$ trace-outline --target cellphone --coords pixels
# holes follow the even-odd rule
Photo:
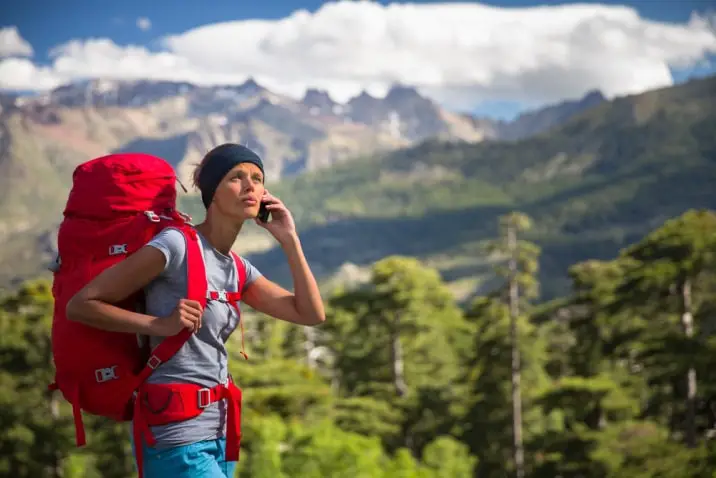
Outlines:
[[[266,203],[262,201],[260,204],[260,206],[257,217],[261,222],[265,223],[269,222],[270,212],[266,207]]]

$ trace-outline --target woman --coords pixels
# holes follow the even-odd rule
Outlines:
[[[185,299],[187,293],[186,242],[179,230],[168,228],[131,256],[96,277],[67,304],[68,317],[94,327],[147,335],[153,348],[165,337],[174,335],[186,328],[194,332],[178,353],[155,370],[146,382],[154,384],[191,383],[206,387],[214,387],[229,380],[225,343],[239,322],[238,310],[225,303],[209,301],[203,311],[197,302]],[[246,271],[241,300],[256,310],[278,319],[302,325],[317,325],[325,320],[324,308],[317,285],[304,256],[291,214],[281,201],[265,190],[263,165],[259,155],[239,144],[225,144],[215,148],[206,155],[195,171],[194,184],[200,191],[206,210],[206,219],[195,227],[202,249],[208,283],[213,290],[237,291],[239,273],[230,251],[245,221],[251,219],[271,233],[285,252],[293,276],[294,294],[265,278],[247,259],[240,258]],[[144,477],[233,477],[235,462],[226,459],[226,438],[227,406],[222,400],[208,406],[197,417],[150,428],[157,445],[142,444],[142,465]],[[145,291],[146,314],[136,313],[112,306],[140,289]],[[265,223],[256,219],[262,200],[270,213],[271,220]]]

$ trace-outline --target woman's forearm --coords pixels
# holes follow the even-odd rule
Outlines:
[[[316,325],[325,321],[325,312],[323,303],[317,283],[303,252],[300,240],[297,234],[293,234],[286,240],[282,243],[282,247],[287,257],[293,280],[295,301],[296,309],[307,325]]]
[[[66,310],[68,319],[96,328],[107,331],[131,333],[146,335],[156,335],[155,328],[157,318],[128,310],[97,300],[85,299],[80,295],[69,301]]]

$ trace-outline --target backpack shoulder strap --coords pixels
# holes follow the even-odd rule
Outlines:
[[[186,243],[187,279],[187,299],[199,302],[202,308],[206,307],[208,286],[203,256],[197,233],[189,224],[178,227],[184,236]],[[150,357],[145,366],[138,376],[140,384],[160,365],[176,354],[191,336],[192,332],[184,327],[181,332],[173,336],[166,337],[152,352]]]
[[[230,251],[236,265],[238,280],[236,298],[232,303],[239,317],[239,323],[241,334],[241,349],[240,354],[248,361],[248,356],[245,351],[244,322],[238,305],[238,301],[241,300],[246,281],[246,269],[243,261],[235,252]]]
[[[235,262],[238,275],[238,282],[237,291],[240,296],[242,295],[245,286],[246,280],[246,269],[243,261],[235,252],[231,251],[231,254]]]
[[[187,225],[180,230],[184,235],[187,247],[187,299],[194,300],[199,302],[202,308],[205,308],[207,301],[207,296],[208,284],[203,253],[201,245],[196,231],[191,226]]]

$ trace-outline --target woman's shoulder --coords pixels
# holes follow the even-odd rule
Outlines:
[[[239,262],[243,265],[245,278],[242,288],[244,291],[250,285],[263,275],[256,266],[255,266],[246,258],[238,254]]]
[[[147,244],[147,246],[153,247],[159,250],[165,256],[165,271],[168,269],[178,269],[185,257],[186,253],[186,240],[182,231],[174,227],[167,227],[155,235]]]
[[[183,253],[186,249],[186,240],[183,232],[177,228],[169,226],[165,228],[154,236],[147,244],[158,248],[161,250],[167,250],[174,253]]]
[[[180,244],[185,246],[185,239],[184,234],[181,230],[176,227],[168,226],[155,235],[150,241],[150,244],[154,242],[158,243],[169,244]]]

